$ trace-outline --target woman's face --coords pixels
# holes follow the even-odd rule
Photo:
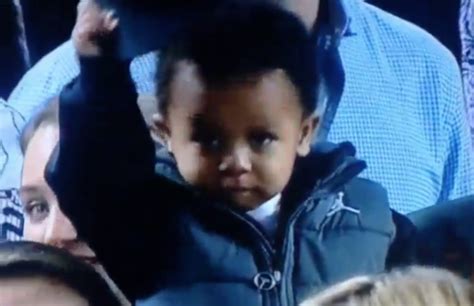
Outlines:
[[[25,214],[25,223],[24,236],[25,240],[37,242],[55,246],[66,250],[92,264],[96,264],[96,257],[92,250],[84,243],[78,240],[76,231],[70,221],[61,211],[56,196],[47,183],[44,176],[45,169],[53,150],[59,139],[59,135],[58,128],[51,124],[43,124],[36,131],[30,141],[25,153],[22,177],[22,184],[20,192],[21,199]]]

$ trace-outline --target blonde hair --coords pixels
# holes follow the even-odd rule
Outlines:
[[[474,305],[474,289],[472,284],[456,275],[448,271],[436,268],[416,267],[413,267],[401,270],[395,270],[389,273],[373,277],[359,277],[348,280],[328,289],[304,302],[300,306],[397,306],[436,306],[440,305],[463,306]]]
[[[25,155],[28,145],[38,129],[47,126],[59,127],[59,97],[55,97],[50,99],[43,105],[37,109],[33,115],[28,121],[21,132],[20,139],[20,147],[23,154]],[[138,105],[148,127],[151,129],[153,124],[153,115],[158,112],[156,97],[149,95],[139,95],[137,101]]]

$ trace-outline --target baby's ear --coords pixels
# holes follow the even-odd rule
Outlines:
[[[156,113],[152,115],[152,124],[150,125],[151,131],[151,135],[154,141],[164,146],[171,152],[170,137],[170,131],[163,117],[160,113]]]
[[[311,150],[311,146],[314,136],[315,132],[319,125],[319,117],[315,115],[312,115],[305,118],[301,126],[300,138],[297,149],[297,153],[301,158],[309,154]]]

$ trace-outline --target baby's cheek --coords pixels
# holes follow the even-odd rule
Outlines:
[[[174,148],[173,146],[173,151],[174,157],[176,161],[178,169],[181,175],[188,183],[192,183],[196,179],[197,167],[197,155],[195,149],[191,143],[186,143],[176,142]]]
[[[293,168],[293,164],[290,159],[290,161],[284,160],[284,156],[279,158],[271,159],[261,163],[258,170],[259,176],[263,182],[266,190],[271,194],[275,194],[281,192],[286,186],[291,176]]]
[[[196,160],[196,167],[198,168],[197,179],[198,181],[196,185],[203,186],[209,189],[216,189],[219,185],[219,176],[218,163],[215,159],[202,157]]]
[[[181,175],[189,184],[194,185],[198,179],[199,175],[199,169],[195,166],[197,165],[191,161],[193,160],[186,160],[184,161],[178,162],[178,168]]]
[[[211,159],[203,157],[198,154],[187,154],[187,156],[183,156],[181,163],[178,163],[178,167],[183,178],[190,184],[196,186],[206,186],[213,185],[217,179],[216,169],[215,163]]]

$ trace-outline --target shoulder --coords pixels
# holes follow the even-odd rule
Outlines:
[[[344,204],[359,210],[362,218],[365,224],[371,224],[376,227],[381,228],[386,228],[390,225],[393,226],[392,219],[392,212],[390,208],[387,191],[382,185],[374,181],[357,177],[350,181],[344,188]]]
[[[363,1],[355,0],[345,0],[351,17],[351,21],[358,37],[367,43],[367,47],[373,51],[385,54],[385,58],[390,61],[403,61],[399,64],[406,64],[408,67],[446,74],[453,73],[458,74],[458,66],[454,57],[451,52],[429,33],[417,26],[394,15],[380,9]]]
[[[350,199],[354,204],[358,206],[365,205],[370,206],[374,205],[374,209],[375,208],[383,210],[388,210],[390,209],[387,190],[379,183],[365,178],[356,177],[346,184],[344,190],[346,197]]]
[[[59,94],[63,86],[67,84],[75,77],[79,74],[79,67],[72,42],[68,41],[63,44],[45,56],[25,74],[10,96],[8,102],[17,108],[21,113],[27,117],[33,112],[35,108],[45,101]]]
[[[356,177],[346,184],[345,188],[346,192],[347,192],[354,196],[365,195],[366,197],[369,196],[373,198],[381,200],[388,203],[387,196],[387,192],[385,188],[379,183],[366,178]]]
[[[20,85],[24,82],[34,78],[35,78],[39,81],[50,81],[44,84],[46,86],[52,86],[67,82],[69,82],[63,78],[71,79],[79,73],[79,67],[72,41],[67,41],[49,53],[37,62],[27,73],[20,83]]]
[[[67,41],[52,51],[44,57],[27,72],[13,91],[8,100],[9,104],[14,105],[25,117],[29,117],[36,107],[56,96],[61,92],[62,88],[71,82],[74,78],[78,76],[80,71],[79,64],[72,41]],[[131,73],[138,91],[141,94],[149,94],[155,92],[155,86],[156,66],[158,58],[157,53],[149,53],[134,59],[131,65]]]

